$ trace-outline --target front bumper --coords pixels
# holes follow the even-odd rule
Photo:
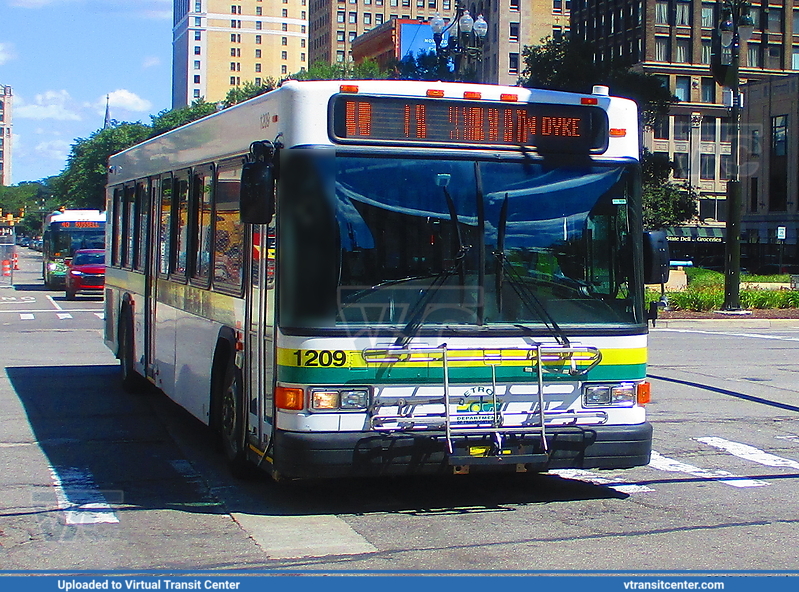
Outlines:
[[[648,423],[635,425],[615,426],[560,427],[547,429],[548,454],[543,448],[540,435],[508,435],[503,438],[501,451],[497,451],[490,436],[460,436],[453,439],[454,449],[451,455],[447,450],[444,433],[395,433],[391,434],[335,433],[308,433],[276,431],[272,445],[273,468],[281,476],[287,478],[315,478],[411,474],[445,474],[468,467],[470,471],[542,471],[559,468],[596,468],[617,469],[644,465],[649,462],[652,442],[652,426]]]

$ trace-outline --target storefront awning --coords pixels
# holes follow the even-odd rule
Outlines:
[[[668,242],[716,243],[723,243],[725,235],[725,227],[695,226],[679,226],[677,227],[669,227],[665,228]]]

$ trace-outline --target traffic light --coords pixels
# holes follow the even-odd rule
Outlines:
[[[21,207],[19,210],[18,217],[20,218],[24,218],[25,214],[25,207]]]

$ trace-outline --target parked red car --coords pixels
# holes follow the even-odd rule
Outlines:
[[[66,298],[73,301],[78,293],[89,293],[102,295],[105,279],[105,250],[91,249],[76,250],[67,270],[66,279]]]

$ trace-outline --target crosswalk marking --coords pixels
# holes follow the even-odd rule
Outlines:
[[[565,479],[572,479],[607,487],[621,493],[627,494],[653,492],[654,490],[647,486],[629,483],[621,480],[604,477],[590,471],[579,469],[557,469],[548,471],[549,474],[553,474]]]
[[[61,320],[67,319],[71,319],[73,318],[71,314],[67,313],[56,313],[59,319],[63,319]]]
[[[767,453],[752,446],[730,441],[722,438],[714,437],[702,437],[694,439],[710,446],[723,450],[737,457],[771,467],[786,467],[799,469],[799,462]]]
[[[63,511],[66,525],[79,525],[103,523],[112,524],[120,523],[118,519],[102,492],[97,489],[91,474],[86,471],[71,467],[61,467],[57,468],[50,466],[51,479],[54,487],[58,508]]]
[[[104,320],[104,312],[96,312],[94,313],[99,319]]]
[[[23,320],[31,320],[35,319],[35,315],[30,313],[20,313],[20,319]]]
[[[737,488],[760,487],[769,485],[767,482],[755,479],[751,479],[737,476],[732,473],[721,470],[717,470],[705,469],[662,456],[653,449],[649,466],[662,471],[685,473],[703,479],[714,480]]]

